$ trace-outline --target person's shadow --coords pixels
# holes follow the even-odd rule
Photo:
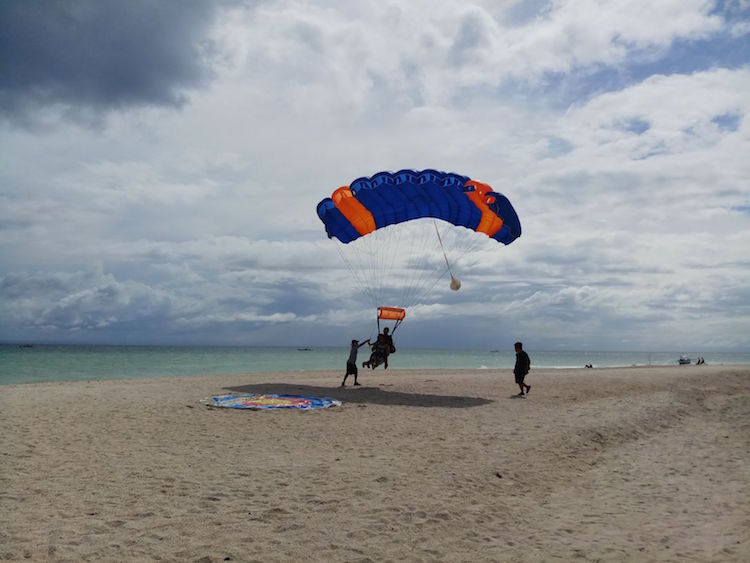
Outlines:
[[[364,404],[372,404],[426,407],[466,408],[490,404],[495,401],[478,397],[452,396],[410,393],[385,390],[380,388],[367,386],[327,387],[286,383],[261,383],[240,386],[226,387],[227,391],[239,393],[265,394],[270,393],[292,395],[310,395],[318,397],[327,397],[337,399],[345,403]]]

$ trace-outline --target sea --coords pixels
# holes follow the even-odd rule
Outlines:
[[[188,346],[109,346],[0,344],[0,385],[25,383],[84,380],[134,379],[192,375],[219,375],[268,372],[344,371],[349,349],[342,347],[234,347]],[[588,351],[545,351],[531,349],[532,368],[581,368],[590,363],[593,367],[615,367],[661,365],[677,365],[681,356],[690,357],[693,364],[700,355],[707,364],[750,365],[750,352],[708,352],[638,351],[624,352]],[[410,369],[512,369],[515,357],[513,350],[476,350],[408,349],[400,348],[390,359],[389,370]],[[360,351],[360,361],[367,355]]]

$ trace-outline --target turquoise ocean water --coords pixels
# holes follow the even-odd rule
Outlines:
[[[211,375],[262,372],[299,372],[325,370],[343,371],[348,354],[348,348],[317,348],[307,349],[272,347],[207,347],[129,346],[64,346],[34,345],[30,347],[8,344],[0,346],[0,384],[79,380],[96,380],[130,378],[150,378],[174,375]],[[591,364],[595,367],[613,367],[655,365],[676,365],[681,354],[696,359],[700,354],[708,364],[750,364],[750,353],[708,352],[628,352],[540,351],[529,349],[534,368],[573,368]],[[443,369],[511,369],[515,358],[512,350],[491,351],[400,349],[392,356],[390,369],[438,368]],[[364,349],[360,353],[360,362],[367,354]]]

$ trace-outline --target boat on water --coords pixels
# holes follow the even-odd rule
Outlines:
[[[679,365],[687,365],[691,364],[692,360],[689,358],[685,356],[680,356],[679,360],[678,361]]]

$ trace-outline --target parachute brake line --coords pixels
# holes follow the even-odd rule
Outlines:
[[[444,248],[442,240],[436,221],[433,218],[433,223],[436,231],[437,237],[441,247],[451,280],[450,284],[450,288],[455,291],[459,290],[461,286],[460,280],[454,277]]]

